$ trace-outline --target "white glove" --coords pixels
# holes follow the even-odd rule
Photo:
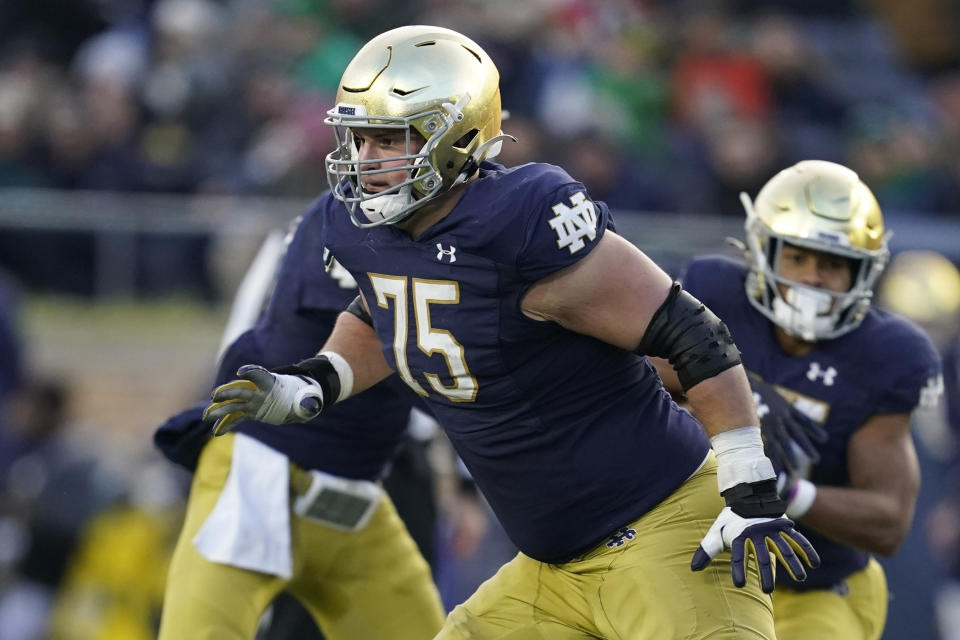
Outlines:
[[[212,432],[218,436],[228,432],[241,420],[250,419],[273,424],[282,424],[308,421],[320,413],[324,406],[323,392],[318,383],[312,379],[300,376],[273,373],[258,365],[243,365],[237,372],[238,379],[217,387],[211,395],[211,404],[204,410],[203,421],[216,421]]]

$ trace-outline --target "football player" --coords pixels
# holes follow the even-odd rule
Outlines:
[[[768,450],[775,450],[781,496],[788,502],[786,514],[819,550],[823,563],[801,583],[781,571],[773,598],[777,636],[780,640],[821,639],[869,640],[881,637],[887,609],[887,589],[883,570],[872,555],[893,553],[909,531],[918,489],[918,464],[910,433],[911,414],[918,406],[935,404],[941,386],[939,355],[925,334],[909,320],[871,307],[872,290],[888,259],[887,239],[880,208],[869,188],[848,168],[826,161],[803,161],[777,174],[763,187],[753,202],[744,194],[748,265],[720,255],[697,258],[688,265],[682,280],[685,286],[724,319],[737,343],[754,387]],[[658,364],[668,387],[679,387],[671,367]]]
[[[207,441],[211,425],[200,420],[200,410],[183,412],[159,430],[156,437],[162,449],[187,467],[196,466],[185,521],[171,562],[159,635],[160,640],[195,638],[253,639],[262,613],[282,591],[301,602],[329,640],[421,640],[432,637],[442,625],[444,611],[427,564],[379,483],[387,464],[404,439],[413,396],[393,379],[377,385],[362,397],[339,404],[310,424],[277,428],[251,420],[236,424],[236,433]],[[272,366],[315,353],[332,328],[338,312],[356,295],[356,283],[343,268],[324,269],[322,243],[323,207],[309,209],[296,226],[279,267],[270,302],[253,327],[235,339],[222,356],[217,381],[228,381],[243,362],[256,361]]]
[[[246,416],[277,424],[307,420],[394,372],[429,405],[520,553],[451,613],[437,638],[714,638],[774,638],[770,597],[776,561],[799,580],[818,561],[815,551],[784,516],[772,465],[765,455],[748,382],[737,352],[722,323],[640,251],[615,233],[607,206],[591,200],[583,185],[554,165],[530,164],[508,169],[489,161],[503,141],[498,71],[478,44],[453,30],[410,25],[389,31],[368,42],[347,66],[327,122],[334,127],[339,145],[326,159],[332,194],[316,204],[325,221],[323,247],[356,278],[361,294],[338,321],[320,355],[274,371],[255,365],[241,367],[236,380],[216,389],[206,415],[221,433]],[[644,354],[670,357],[702,424],[674,404]]]

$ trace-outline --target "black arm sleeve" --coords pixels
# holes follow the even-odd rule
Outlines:
[[[672,286],[667,298],[655,313],[635,353],[668,359],[677,372],[680,383],[685,391],[702,381],[741,363],[740,354],[725,324],[701,302],[683,290],[680,284],[675,282]]]

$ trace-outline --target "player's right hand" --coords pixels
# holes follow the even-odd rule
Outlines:
[[[312,379],[302,376],[273,373],[258,365],[244,365],[237,370],[238,379],[219,386],[212,392],[211,403],[203,413],[203,421],[215,421],[213,432],[216,437],[232,430],[241,420],[250,419],[273,424],[282,424],[308,421],[320,413],[324,405],[323,393],[319,385]]]
[[[771,385],[758,379],[751,375],[749,379],[759,417],[765,452],[777,471],[783,470],[792,473],[802,472],[803,462],[817,463],[820,458],[815,442],[821,444],[827,441],[828,435],[825,429],[805,415],[790,403]],[[798,457],[797,450],[804,454]],[[807,460],[800,460],[805,456]]]

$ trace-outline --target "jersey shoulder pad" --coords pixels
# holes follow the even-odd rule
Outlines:
[[[746,273],[746,268],[742,263],[730,257],[717,254],[696,257],[687,264],[681,272],[679,280],[686,291],[709,306],[717,302],[736,299],[735,293],[743,290]]]
[[[524,185],[517,203],[522,220],[516,256],[516,265],[523,277],[532,281],[538,280],[583,258],[596,246],[605,231],[613,223],[605,203],[592,200],[583,184],[573,179],[562,168],[544,164],[531,164],[519,167],[514,178]]]
[[[894,313],[872,307],[861,327],[868,330],[869,341],[884,345],[880,350],[884,359],[919,363],[924,364],[935,363],[939,366],[940,357],[929,337],[919,326],[909,319]]]
[[[271,313],[293,313],[300,309],[342,310],[356,295],[356,281],[335,259],[325,245],[327,229],[333,224],[331,216],[338,215],[348,218],[341,204],[327,193],[315,201],[304,213],[301,220],[290,238],[287,251],[276,278],[276,290],[275,294],[277,309],[271,309]]]
[[[863,345],[862,353],[872,353],[876,360],[871,368],[882,381],[888,392],[877,401],[876,413],[894,413],[909,412],[918,406],[935,406],[943,389],[942,368],[940,356],[929,337],[913,322],[899,315],[876,309],[872,309],[858,331],[862,331],[869,345]]]

